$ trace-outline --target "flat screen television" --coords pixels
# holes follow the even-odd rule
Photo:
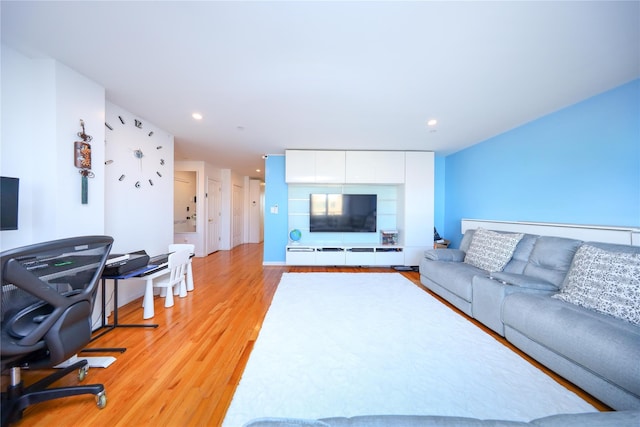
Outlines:
[[[0,177],[0,230],[18,230],[18,206],[19,184],[19,179],[10,177]]]
[[[377,195],[373,194],[311,194],[309,210],[310,216],[310,232],[377,232]]]

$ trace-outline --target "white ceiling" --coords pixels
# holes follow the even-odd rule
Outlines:
[[[269,2],[161,1],[59,2],[1,1],[2,42],[28,55],[55,58],[106,88],[107,99],[175,135],[176,160],[200,160],[250,176],[263,177],[262,154],[283,154],[285,148],[431,150],[441,154],[452,153],[559,109],[640,77],[640,2],[424,2],[378,1]],[[425,124],[430,117],[440,120],[434,133]],[[205,116],[199,123],[190,117],[195,110]]]

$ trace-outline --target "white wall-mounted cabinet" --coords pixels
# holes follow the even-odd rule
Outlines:
[[[403,184],[405,179],[405,152],[399,151],[343,151],[321,150],[286,150],[285,174],[287,183],[311,183],[330,184],[334,183],[359,184]]]
[[[345,151],[290,150],[286,150],[285,175],[285,179],[287,183],[345,183]]]
[[[393,184],[400,184],[404,183],[405,177],[405,153],[401,151],[346,151],[346,163],[345,178],[347,183]]]

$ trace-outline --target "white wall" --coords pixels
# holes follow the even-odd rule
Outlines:
[[[115,162],[105,167],[106,181],[105,192],[106,232],[115,238],[113,253],[124,253],[144,249],[151,256],[167,252],[168,245],[173,243],[173,159],[174,145],[173,136],[141,117],[107,101],[106,106],[106,121],[113,127],[114,131],[107,130],[106,139],[108,157]],[[132,175],[137,171],[128,169],[124,162],[134,155],[126,147],[139,147],[138,132],[132,122],[135,117],[142,121],[145,134],[150,131],[154,131],[153,144],[163,145],[162,154],[166,164],[162,169],[162,178],[153,176],[154,185],[150,186],[145,183],[141,188],[135,188],[131,178],[120,182],[118,178],[122,174]],[[118,118],[119,114],[123,116],[127,122],[126,126],[121,125]],[[118,150],[124,144],[125,150]],[[151,170],[149,176],[156,172]]]
[[[114,130],[106,129],[106,157],[114,162],[105,167],[105,232],[115,238],[112,253],[128,253],[144,249],[150,256],[167,253],[169,244],[173,243],[173,215],[174,137],[141,117],[107,101],[106,106],[106,121]],[[138,177],[139,167],[133,155],[133,149],[141,148],[151,156],[147,147],[143,145],[147,140],[140,140],[141,135],[146,138],[147,132],[155,132],[149,142],[154,146],[162,145],[161,156],[165,161],[165,165],[161,168],[162,177],[155,176],[155,167],[150,170],[151,165],[145,165],[145,173]],[[119,289],[119,306],[144,295],[144,281],[130,281]],[[132,124],[135,119],[142,121],[143,133]],[[153,177],[154,186],[150,186],[146,181],[146,177]],[[138,178],[143,184],[139,189],[133,185]],[[122,125],[117,116],[122,116],[127,124]],[[128,176],[120,182],[119,177],[123,174]]]
[[[20,177],[19,212],[19,229],[15,231],[2,231],[0,235],[0,249],[7,249],[60,238],[91,234],[104,234],[104,133],[104,88],[65,66],[52,60],[32,59],[2,44],[1,107],[0,175]],[[84,120],[86,133],[92,136],[92,170],[96,177],[89,180],[88,205],[81,204],[81,178],[74,164],[74,142],[81,139],[76,135],[80,130],[80,119]]]

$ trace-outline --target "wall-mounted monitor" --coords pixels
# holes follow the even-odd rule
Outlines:
[[[19,185],[19,179],[10,177],[0,177],[0,230],[18,230],[18,207]]]
[[[309,207],[310,219],[309,227],[311,232],[377,232],[377,195],[373,194],[311,194]]]

